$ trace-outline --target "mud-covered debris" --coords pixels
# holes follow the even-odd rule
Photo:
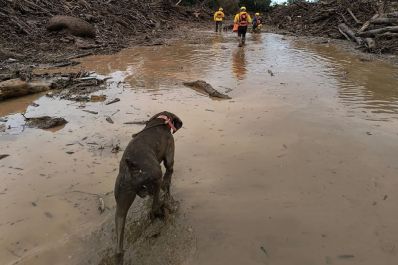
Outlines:
[[[86,110],[82,110],[85,112],[92,114],[98,114],[98,112],[96,111]]]
[[[114,153],[119,153],[117,152],[121,151],[121,149],[119,145],[120,144],[117,144],[113,146],[111,152]]]
[[[111,117],[107,116],[106,119],[107,122],[113,124],[114,122]]]
[[[145,120],[140,120],[142,121],[137,121],[125,122],[122,124],[127,124],[142,125],[146,125],[147,121]]]
[[[183,83],[184,85],[208,94],[211,97],[213,97],[225,99],[231,99],[231,97],[216,90],[209,84],[206,82],[202,80],[196,80],[198,81],[190,82],[185,82]]]
[[[87,37],[94,38],[96,34],[95,33],[95,28],[89,23],[82,19],[76,17],[68,16],[53,16],[49,21],[46,27],[48,31],[58,31],[65,30],[72,34],[72,35],[82,37]]]
[[[48,129],[64,125],[67,123],[69,123],[63,118],[59,117],[41,116],[42,117],[25,118],[26,120],[26,125],[29,127],[43,129]]]
[[[4,124],[0,124],[0,132],[5,132],[6,130],[6,125]]]
[[[267,70],[268,74],[271,74],[269,75],[274,76],[274,74],[271,70]]]
[[[76,153],[72,151],[68,151],[65,153],[70,155]]]
[[[120,101],[120,99],[118,98],[116,98],[106,103],[105,104],[105,105],[109,105]]]
[[[8,120],[8,118],[4,117],[0,117],[0,122],[7,122]]]
[[[20,79],[10,79],[12,80],[8,80],[1,82],[0,83],[0,101],[5,99],[27,95],[41,92],[50,90],[52,88],[51,83],[41,82],[36,81],[34,82],[30,82],[24,81]]]
[[[90,100],[92,102],[102,102],[106,100],[106,95],[91,95]]]
[[[261,251],[267,256],[269,256],[267,251],[264,246],[260,246]]]
[[[350,254],[341,254],[343,255],[338,255],[338,258],[341,259],[351,259],[355,257],[354,255]]]
[[[0,160],[1,160],[9,156],[9,154],[0,154]]]

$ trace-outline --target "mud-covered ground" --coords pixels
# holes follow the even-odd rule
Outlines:
[[[83,102],[36,95],[0,102],[3,131],[0,138],[1,153],[10,155],[0,160],[0,264],[111,264],[113,247],[115,243],[113,228],[114,201],[112,191],[121,154],[133,134],[143,128],[139,123],[155,113],[166,110],[176,113],[185,123],[176,135],[176,161],[172,192],[179,209],[167,222],[157,221],[151,225],[147,220],[147,206],[150,201],[137,200],[130,212],[126,250],[126,263],[147,264],[374,264],[395,265],[397,258],[396,204],[398,139],[398,69],[391,64],[371,58],[367,61],[328,42],[310,42],[293,37],[267,33],[248,36],[246,48],[238,48],[236,37],[231,33],[216,34],[209,31],[198,31],[195,38],[177,38],[168,45],[130,48],[113,55],[99,55],[79,59],[81,65],[64,68],[65,72],[88,70],[107,78],[106,88],[93,94],[107,97],[103,102]],[[66,118],[68,124],[50,131],[27,128],[21,112],[27,117],[47,115]],[[184,86],[183,82],[203,79],[220,91],[231,96],[231,100],[215,100]],[[105,213],[98,212],[99,198],[105,201]],[[106,106],[107,100],[119,98],[118,102]],[[60,70],[45,68],[44,72]]]

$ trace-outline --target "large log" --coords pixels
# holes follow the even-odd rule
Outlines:
[[[19,79],[13,79],[1,82],[0,83],[0,101],[5,99],[22,96],[41,92],[46,91],[51,89],[51,84],[46,83],[42,82],[31,82],[29,83],[25,81],[23,81]]]
[[[394,18],[398,17],[398,12],[393,12],[391,13],[386,13],[385,16],[389,17]]]
[[[83,20],[79,18],[68,16],[54,16],[49,21],[47,26],[47,30],[51,31],[55,31],[68,30],[72,35],[82,37],[87,37],[94,38],[96,34],[94,26],[84,20]]]
[[[358,33],[357,35],[361,37],[373,37],[379,34],[386,33],[386,32],[390,32],[395,33],[393,32],[398,32],[398,26],[387,26],[389,27],[380,28]]]
[[[358,38],[355,34],[346,24],[342,23],[338,25],[339,31],[342,32],[343,35],[348,36],[351,40],[356,42],[358,45],[362,45],[363,44],[363,40],[359,37]]]
[[[398,18],[390,18],[381,17],[371,20],[371,24],[381,24],[394,25],[398,24]]]

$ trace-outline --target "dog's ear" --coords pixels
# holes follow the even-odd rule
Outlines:
[[[183,125],[183,121],[182,123],[181,119],[176,116],[174,116],[173,120],[173,124],[176,129],[179,130]]]

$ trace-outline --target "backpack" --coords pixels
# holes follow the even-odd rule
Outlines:
[[[241,13],[239,17],[239,22],[240,26],[247,26],[248,24],[248,15],[245,11],[244,13]]]

